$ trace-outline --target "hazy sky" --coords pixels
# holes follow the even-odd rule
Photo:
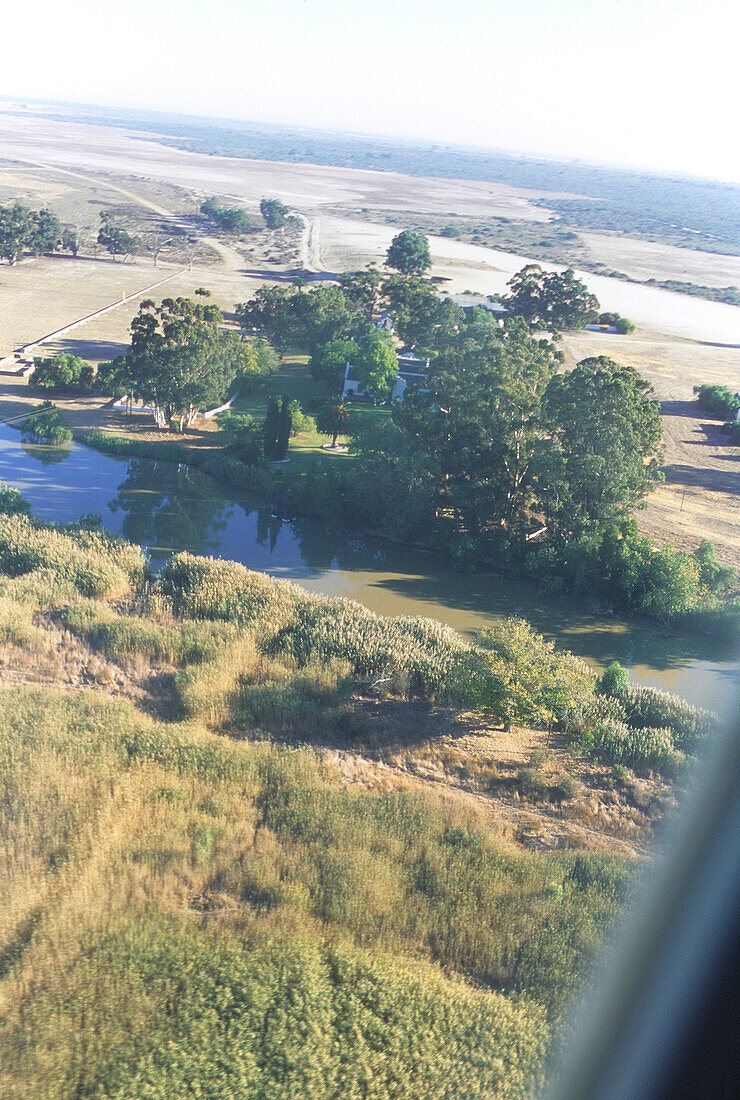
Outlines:
[[[740,144],[736,141],[737,67],[740,15],[733,0],[327,0],[16,0],[3,17],[4,52],[0,76],[0,94],[157,109],[444,141],[650,167],[740,181]]]

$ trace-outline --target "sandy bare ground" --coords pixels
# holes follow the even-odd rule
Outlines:
[[[192,154],[105,127],[47,121],[8,111],[0,113],[0,156],[22,162],[75,172],[84,176],[107,174],[119,188],[123,177],[129,180],[121,189],[136,194],[150,186],[175,185],[189,190],[197,198],[208,193],[235,197],[255,207],[263,194],[277,195],[300,212],[314,215],[327,205],[345,207],[348,218],[322,220],[322,267],[330,273],[382,260],[393,230],[373,223],[350,224],[352,210],[399,209],[423,212],[487,215],[542,219],[548,214],[528,201],[534,195],[497,185],[466,181],[420,179],[385,173],[307,165],[280,164]],[[587,281],[606,309],[618,310],[653,331],[724,344],[740,344],[740,309],[620,281],[587,275]],[[527,258],[442,238],[432,239],[436,275],[452,279],[450,288],[487,294],[502,291],[508,278],[526,262]]]
[[[580,233],[581,238],[587,246],[592,260],[603,263],[638,280],[653,278],[665,280],[672,279],[708,286],[740,286],[740,256],[729,256],[714,254],[616,235]]]
[[[501,184],[409,177],[393,173],[239,159],[189,153],[162,145],[153,134],[151,141],[125,130],[36,118],[6,109],[0,112],[0,154],[5,158],[108,173],[151,181],[175,183],[205,193],[237,198],[255,206],[264,195],[274,196],[299,209],[314,209],[329,204],[343,204],[350,208],[418,209],[431,212],[444,211],[480,216],[484,214],[547,221],[549,212],[532,205],[530,199],[545,192],[524,192]]]

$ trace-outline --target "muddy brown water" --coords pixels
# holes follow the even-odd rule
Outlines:
[[[440,556],[375,540],[340,536],[314,521],[280,518],[270,506],[230,490],[197,471],[173,463],[111,457],[77,444],[66,450],[25,446],[16,430],[0,424],[0,479],[22,490],[39,519],[67,523],[86,513],[100,513],[105,527],[147,548],[155,567],[179,550],[238,561],[253,569],[296,582],[313,593],[353,598],[382,615],[419,615],[437,619],[470,636],[512,614],[522,615],[539,631],[580,656],[598,671],[615,659],[628,666],[633,680],[679,694],[693,703],[730,715],[735,710],[740,682],[736,660],[726,639],[664,631],[650,624],[605,616],[581,601],[559,600],[541,594],[535,586],[495,573],[470,575],[455,573]]]

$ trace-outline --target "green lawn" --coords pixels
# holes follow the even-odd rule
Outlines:
[[[247,413],[260,423],[265,419],[268,400],[272,396],[284,396],[298,400],[305,412],[315,416],[317,405],[327,399],[327,393],[323,385],[316,382],[308,372],[308,355],[290,354],[284,357],[278,372],[256,391],[239,398],[231,408],[235,411]],[[316,432],[298,433],[291,439],[289,449],[291,474],[307,472],[318,459],[333,461],[349,461],[353,457],[349,454],[339,454],[322,450],[322,445],[329,441],[327,437]],[[386,407],[374,407],[367,405],[354,405],[353,412],[357,421],[363,425],[390,416],[390,410]],[[340,436],[338,442],[347,443],[347,438]]]

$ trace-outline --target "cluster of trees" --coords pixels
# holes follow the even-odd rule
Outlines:
[[[103,211],[100,215],[101,223],[96,242],[104,247],[114,258],[120,255],[125,259],[139,253],[142,248],[141,238],[131,234],[124,228],[116,224],[115,215],[110,211]]]
[[[599,319],[599,301],[575,275],[572,269],[568,268],[563,272],[545,272],[537,263],[526,266],[509,281],[510,292],[503,300],[510,311],[522,317],[535,328],[553,330],[579,329]]]
[[[303,503],[315,511],[341,511],[349,523],[379,528],[396,537],[433,537],[462,567],[485,555],[515,562],[568,587],[584,587],[611,601],[659,613],[674,613],[695,606],[705,586],[697,559],[671,550],[658,552],[630,526],[629,515],[661,480],[661,420],[651,386],[633,369],[605,357],[587,358],[566,374],[556,341],[537,332],[540,321],[510,314],[503,321],[484,307],[464,308],[439,296],[425,279],[384,278],[374,271],[343,278],[341,288],[348,310],[362,324],[382,304],[391,309],[398,331],[432,359],[424,388],[393,408],[390,418],[359,430],[353,439],[356,461],[339,469],[319,469],[312,474]],[[355,332],[314,347],[311,368],[336,392],[347,361],[361,362],[362,345]],[[582,298],[581,284],[571,288],[576,302]]]
[[[23,438],[29,442],[61,447],[70,444],[72,440],[72,432],[63,425],[61,415],[55,405],[48,401],[44,401],[22,423],[21,429]]]
[[[45,255],[60,250],[65,250],[77,255],[81,241],[81,229],[69,226],[63,227],[56,216],[49,209],[33,210],[17,202],[11,205],[0,206],[0,257],[12,266],[26,251],[33,256]]]
[[[283,204],[280,200],[276,199],[263,198],[260,203],[260,212],[268,229],[275,230],[285,226],[288,220],[289,208]]]
[[[244,209],[223,206],[216,197],[210,197],[201,204],[200,211],[210,222],[225,232],[237,236],[249,233],[252,229],[252,222]]]
[[[58,352],[54,356],[45,358],[41,357],[34,358],[34,370],[29,380],[32,385],[46,390],[63,393],[71,391],[89,389],[92,384],[94,375],[93,367],[80,358],[68,353]]]
[[[125,355],[108,364],[101,364],[98,373],[99,385],[109,391],[152,406],[157,426],[164,427],[176,418],[181,428],[192,423],[199,410],[222,402],[237,379],[248,378],[265,371],[265,360],[252,343],[222,329],[222,314],[216,305],[180,297],[164,299],[158,306],[151,298],[143,301],[131,325],[131,346]]]

